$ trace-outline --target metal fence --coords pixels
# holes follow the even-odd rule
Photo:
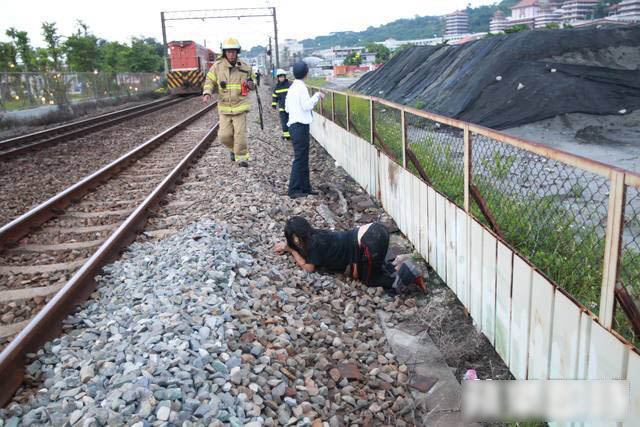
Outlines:
[[[562,152],[472,124],[425,112],[377,98],[318,88],[327,94],[317,111],[340,126],[373,144],[393,160],[427,183],[493,231],[496,237],[529,261],[539,271],[578,300],[585,309],[597,315],[600,323],[608,329],[612,328],[636,346],[640,348],[640,314],[637,308],[640,304],[640,176],[584,158]]]
[[[32,73],[26,72],[24,73],[0,73],[0,110],[5,111],[24,109],[48,105],[63,105],[87,100],[129,96],[151,92],[161,87],[162,73]]]

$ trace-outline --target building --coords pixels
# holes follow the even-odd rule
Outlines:
[[[387,39],[382,42],[376,42],[377,44],[381,44],[391,50],[394,50],[403,45],[410,44],[408,45],[421,46],[436,45],[440,44],[444,41],[444,37],[435,37],[426,39],[402,40],[396,40],[392,38]]]
[[[554,24],[559,26],[563,21],[563,15],[562,10],[558,8],[556,4],[546,3],[548,4],[541,4],[541,7],[539,9],[534,21],[534,28],[543,28],[548,26]]]
[[[494,14],[490,22],[490,33],[496,33],[504,31],[508,26],[507,20],[505,14],[501,10],[497,10]]]
[[[562,12],[562,22],[571,24],[592,19],[596,5],[598,4],[599,0],[568,0],[563,3],[561,8]]]
[[[627,21],[636,22],[640,22],[640,0],[625,0],[618,4],[618,8],[614,17],[618,19]]]
[[[452,36],[457,36],[469,33],[468,14],[464,11],[457,11],[445,16],[445,20],[446,24],[445,29],[445,38]]]

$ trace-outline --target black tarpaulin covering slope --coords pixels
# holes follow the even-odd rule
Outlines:
[[[537,30],[492,37],[456,46],[439,46],[413,47],[395,56],[382,67],[365,75],[350,88],[358,92],[497,129],[509,128],[569,113],[582,113],[603,115],[618,114],[623,110],[630,112],[640,108],[640,26],[610,29]],[[628,56],[620,61],[623,67],[611,59],[617,56]]]

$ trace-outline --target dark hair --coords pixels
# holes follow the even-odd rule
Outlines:
[[[307,64],[303,61],[298,61],[300,62],[295,63],[293,67],[293,73],[295,78],[298,79],[303,79],[308,74],[309,68]]]
[[[316,231],[305,218],[299,216],[295,216],[288,219],[285,228],[285,236],[287,241],[287,245],[301,254],[302,257],[306,259],[308,254],[307,247],[312,237]],[[298,237],[300,245],[297,245],[294,241],[294,235]]]

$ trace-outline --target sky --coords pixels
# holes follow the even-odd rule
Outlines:
[[[499,0],[400,0],[390,1],[322,0],[318,1],[282,0],[238,0],[234,3],[199,0],[180,2],[166,0],[142,1],[111,0],[104,2],[65,0],[28,0],[24,3],[14,2],[11,7],[4,7],[0,19],[0,41],[7,41],[6,30],[11,27],[28,32],[34,46],[44,46],[40,26],[43,21],[56,22],[61,34],[68,35],[75,31],[77,19],[85,22],[96,36],[112,41],[127,42],[133,36],[153,37],[162,41],[160,11],[193,10],[238,7],[276,7],[279,39],[291,38],[300,40],[339,31],[359,31],[371,26],[377,26],[401,18],[410,18],[416,15],[443,15],[465,7],[468,2],[473,6],[492,4]],[[271,18],[256,18],[171,21],[167,23],[167,40],[195,40],[217,50],[222,40],[230,36],[236,37],[245,48],[267,44],[268,37],[273,34],[273,23]]]

